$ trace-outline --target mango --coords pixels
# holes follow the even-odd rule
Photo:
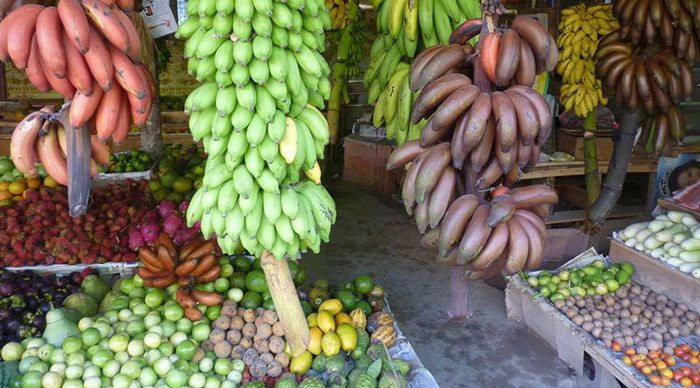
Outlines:
[[[309,328],[318,327],[317,316],[317,314],[315,313],[311,313],[306,317],[308,326]]]
[[[319,311],[324,310],[329,312],[333,315],[335,315],[339,313],[342,309],[342,304],[340,300],[338,299],[328,299],[321,303],[319,307]]]
[[[351,317],[346,313],[342,312],[337,313],[334,318],[336,327],[337,327],[344,323],[348,323],[348,324],[352,325],[353,321]]]
[[[321,342],[324,333],[317,327],[311,327],[310,330],[310,340],[307,349],[311,354],[316,355],[321,354],[322,350]]]
[[[323,310],[318,312],[316,318],[318,323],[318,327],[325,333],[331,332],[331,331],[335,330],[335,323],[333,315],[327,311]]]
[[[331,331],[324,334],[322,338],[321,344],[323,353],[327,356],[332,356],[339,353],[341,346],[341,342],[340,338],[337,333]]]
[[[355,329],[352,324],[346,323],[341,323],[337,328],[336,332],[339,337],[341,345],[341,349],[346,352],[349,352],[355,349],[357,345],[357,334]]]
[[[309,351],[305,351],[305,352],[298,356],[292,358],[290,362],[290,372],[300,375],[304,375],[310,369],[312,362],[312,355]]]

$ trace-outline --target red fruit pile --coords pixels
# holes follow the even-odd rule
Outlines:
[[[24,200],[18,201],[16,206],[0,208],[0,230],[4,231],[0,236],[0,267],[48,264],[87,264],[111,262],[129,262],[137,260],[136,253],[128,247],[128,228],[139,222],[152,206],[146,193],[146,182],[127,181],[122,183],[96,188],[91,192],[91,200],[88,212],[82,216],[74,218],[69,215],[67,192],[63,189],[42,189],[27,192]]]

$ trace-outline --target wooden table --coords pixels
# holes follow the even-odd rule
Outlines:
[[[607,218],[628,218],[650,214],[655,204],[651,201],[654,197],[657,165],[653,159],[634,157],[628,165],[628,173],[645,173],[650,174],[647,189],[647,203],[643,206],[623,206],[618,204]],[[529,172],[523,175],[522,180],[543,179],[554,180],[558,178],[584,176],[585,170],[584,161],[574,161],[572,162],[542,162]],[[560,224],[580,222],[586,219],[585,209],[556,212],[547,218],[547,224]],[[601,175],[608,171],[609,161],[598,161],[598,168]],[[568,202],[580,205],[582,195],[585,204],[585,189],[581,189],[576,201],[572,198]],[[569,193],[561,192],[560,198],[567,199]]]

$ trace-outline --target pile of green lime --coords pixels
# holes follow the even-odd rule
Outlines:
[[[596,260],[585,266],[562,270],[555,274],[549,271],[542,271],[536,275],[521,274],[521,276],[533,289],[537,290],[536,296],[548,297],[552,302],[572,296],[600,295],[604,295],[610,292],[614,292],[621,286],[629,283],[634,271],[633,265],[627,262],[614,264],[607,266],[602,260]]]
[[[138,149],[134,149],[127,152],[123,152],[110,155],[110,162],[106,169],[106,173],[125,173],[147,171],[153,166],[154,160],[153,156],[147,152]]]
[[[159,162],[157,170],[148,185],[150,194],[154,201],[159,202],[163,200],[169,200],[175,203],[179,203],[190,199],[194,193],[201,185],[205,167],[206,155],[200,148],[193,144],[186,145],[178,144],[171,144],[166,147],[162,156]]]
[[[4,181],[13,182],[19,178],[26,177],[23,173],[16,168],[10,156],[0,156],[0,181]],[[47,176],[47,174],[43,167],[38,163],[36,165],[37,167],[38,175],[43,178]]]

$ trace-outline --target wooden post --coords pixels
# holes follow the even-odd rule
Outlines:
[[[261,258],[261,264],[279,319],[282,324],[287,342],[291,350],[292,356],[297,356],[301,354],[306,350],[310,340],[310,333],[288,265],[286,259],[277,260],[271,253],[265,251]]]

